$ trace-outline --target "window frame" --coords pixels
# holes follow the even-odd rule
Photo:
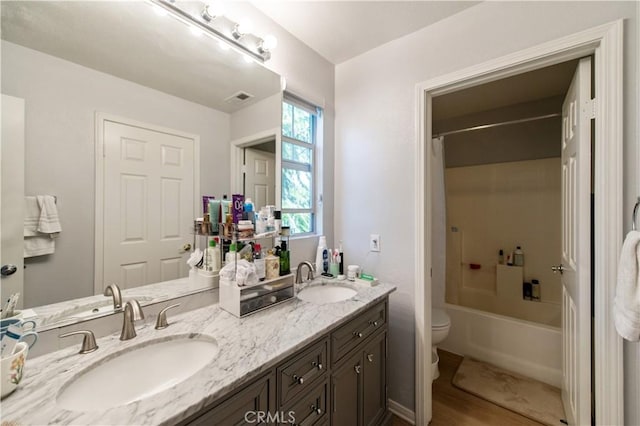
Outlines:
[[[289,94],[285,93],[282,100],[283,106],[283,112],[281,122],[281,143],[283,146],[281,150],[281,174],[284,175],[284,169],[309,172],[311,176],[311,193],[310,208],[285,208],[283,204],[282,199],[284,192],[284,179],[281,179],[281,209],[282,215],[306,213],[311,215],[311,231],[297,233],[290,235],[294,238],[316,235],[318,230],[317,217],[318,219],[318,209],[316,201],[318,188],[318,143],[318,125],[322,112],[321,108],[311,104]],[[295,122],[295,108],[308,112],[311,116],[310,125],[311,141],[307,142],[284,134],[284,103],[293,106],[291,121],[292,119],[292,134],[296,134],[293,125]],[[284,143],[302,147],[311,151],[311,164],[284,159]]]

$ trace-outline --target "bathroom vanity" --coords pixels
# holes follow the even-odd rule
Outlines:
[[[237,318],[214,305],[168,317],[169,327],[163,330],[153,329],[155,318],[150,314],[143,323],[136,323],[137,337],[125,342],[118,340],[119,333],[98,339],[99,349],[91,354],[78,355],[79,344],[29,360],[24,369],[25,377],[17,390],[2,401],[2,420],[22,424],[190,424],[198,425],[259,424],[257,416],[271,414],[269,424],[336,425],[382,425],[387,418],[386,361],[388,326],[388,296],[396,287],[383,283],[374,287],[348,283],[357,293],[349,299],[333,303],[313,303],[297,299],[241,319]],[[69,409],[61,408],[60,394],[94,369],[102,368],[115,358],[157,345],[171,339],[196,339],[214,342],[218,348],[202,368],[182,381],[124,404],[109,402],[109,396],[133,384],[128,382],[129,368],[93,386],[96,403],[90,411],[81,407]],[[160,376],[185,367],[188,359],[163,364]]]

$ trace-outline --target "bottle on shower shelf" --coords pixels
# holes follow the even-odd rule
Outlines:
[[[513,264],[516,266],[523,266],[524,264],[524,254],[520,246],[517,246],[516,250],[513,253]]]

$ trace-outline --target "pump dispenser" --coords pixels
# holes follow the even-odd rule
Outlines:
[[[328,262],[328,256],[326,238],[325,236],[320,236],[317,250],[316,254],[315,265],[317,274],[321,274],[321,273],[325,272],[324,263],[326,258]]]

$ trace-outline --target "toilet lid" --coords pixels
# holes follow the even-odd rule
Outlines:
[[[450,319],[448,315],[444,310],[440,309],[432,309],[432,328],[442,328],[450,326]]]

